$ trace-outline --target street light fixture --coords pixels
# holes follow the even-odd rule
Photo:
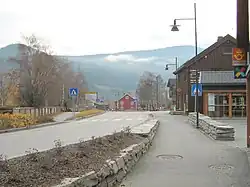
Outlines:
[[[196,3],[194,3],[194,18],[184,18],[174,19],[174,24],[170,26],[172,27],[171,30],[171,31],[175,32],[180,30],[179,29],[178,27],[181,25],[177,25],[177,20],[192,20],[194,21],[195,35],[195,61],[197,60],[196,58],[198,54],[197,36],[197,24],[196,7]],[[197,68],[196,71],[196,75],[195,73],[196,79],[196,86],[195,103],[196,120],[196,127],[199,128],[199,112],[198,107],[199,105],[198,100],[199,102],[198,97],[199,96],[198,94],[199,74]]]
[[[181,26],[176,24],[176,18],[174,21],[174,24],[170,26],[173,28],[170,30],[174,32],[179,31],[179,28],[177,27]]]

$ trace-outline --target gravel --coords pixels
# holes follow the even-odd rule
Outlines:
[[[65,178],[71,178],[78,177],[93,170],[97,171],[102,167],[106,160],[114,157],[119,154],[121,150],[131,145],[142,141],[143,137],[129,133],[121,132],[99,138],[94,137],[89,141],[80,141],[79,143],[66,146],[63,146],[59,139],[55,141],[55,148],[44,152],[39,152],[35,149],[29,150],[25,156],[20,157],[7,160],[2,155],[0,162],[0,186],[9,187],[33,187],[31,186],[40,187],[49,187],[60,183]]]

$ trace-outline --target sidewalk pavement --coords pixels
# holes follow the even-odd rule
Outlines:
[[[249,186],[249,167],[246,153],[240,149],[223,143],[218,143],[218,141],[212,140],[190,125],[186,123],[187,117],[183,116],[173,116],[166,114],[158,114],[157,116],[161,123],[152,146],[148,153],[141,159],[132,172],[128,175],[126,180],[124,181],[125,187],[161,187],[166,186],[177,187],[181,187],[185,186],[190,187],[198,186],[205,187],[245,187]]]
[[[74,113],[74,112],[64,112],[60,114],[58,114],[58,115],[54,117],[54,121],[57,122],[61,122],[66,121],[66,120],[74,117]],[[78,112],[75,113],[76,115]]]

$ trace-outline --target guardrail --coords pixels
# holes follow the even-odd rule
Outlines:
[[[228,124],[220,122],[214,120],[209,117],[202,114],[199,114],[199,129],[207,135],[211,137],[216,140],[229,141],[234,141],[235,139],[235,131],[234,127],[233,127]],[[196,127],[196,113],[192,112],[193,113],[189,113],[188,118],[188,122],[192,125]]]

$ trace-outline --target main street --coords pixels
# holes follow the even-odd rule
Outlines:
[[[96,137],[105,135],[110,134],[116,131],[119,131],[128,126],[132,127],[141,123],[145,121],[148,116],[148,112],[108,112],[101,115],[77,121],[72,121],[64,123],[57,125],[39,128],[21,131],[9,133],[0,134],[0,154],[7,155],[8,158],[23,155],[27,150],[35,148],[40,151],[49,149],[54,147],[54,141],[59,139],[63,145],[75,143],[79,142],[79,140],[87,140],[94,136]]]

